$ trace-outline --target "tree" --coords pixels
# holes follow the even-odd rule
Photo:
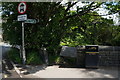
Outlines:
[[[30,2],[26,4],[29,6],[26,13],[28,16],[28,18],[37,19],[39,19],[40,22],[36,24],[25,24],[25,46],[26,50],[35,50],[39,51],[41,47],[46,47],[49,52],[52,51],[51,53],[55,53],[59,45],[61,40],[66,34],[66,32],[70,30],[72,26],[74,26],[79,25],[80,20],[85,14],[90,13],[95,9],[99,7],[102,3],[92,2],[89,3],[83,7],[77,7],[77,11],[73,12],[70,11],[71,7],[78,3],[76,2],[73,3],[71,2],[66,3],[66,6],[62,5],[61,2],[55,3],[56,2],[38,3],[30,3]],[[10,3],[3,3],[3,9],[4,13],[3,16],[3,20],[7,20],[7,21],[3,23],[3,37],[5,41],[9,41],[11,45],[21,45],[21,23],[14,20],[17,20],[17,15],[19,15],[17,11],[17,9],[18,3],[12,3],[8,2]],[[84,25],[83,27],[81,23],[80,25],[82,26],[79,27],[84,28]]]
[[[67,45],[71,46],[86,45],[86,44],[93,45],[112,45],[111,40],[112,42],[113,35],[112,37],[113,32],[113,28],[116,26],[113,26],[113,22],[112,19],[110,20],[104,18],[100,16],[95,12],[93,12],[91,13],[85,14],[84,16],[80,17],[81,21],[80,19],[79,24],[80,25],[72,26],[70,30],[68,30],[67,34],[64,38],[61,43],[61,45]],[[106,37],[103,36],[107,35],[106,36]],[[95,16],[96,15],[98,16]]]
[[[114,25],[113,32],[113,37],[112,41],[113,45],[118,45],[119,47],[120,39],[120,27],[119,29],[120,21],[120,1],[118,2],[113,2],[115,3],[111,2],[104,4],[106,5],[106,9],[110,10],[109,11],[109,14],[118,14],[117,18],[118,16],[118,23],[115,27]]]
[[[118,2],[109,2],[105,3],[106,7],[106,9],[110,10],[109,11],[109,14],[113,14],[118,13],[120,14],[120,1]]]
[[[119,13],[119,5],[120,5],[118,1],[118,3],[114,3],[110,2],[112,3],[105,3],[102,5],[108,5],[105,8],[109,10],[109,13],[105,15],[99,15],[95,12],[86,14],[81,17],[80,18],[80,25],[78,25],[71,27],[72,28],[68,31],[69,32],[67,33],[71,35],[65,35],[67,36],[65,37],[64,38],[61,42],[61,45],[67,45],[72,46],[83,45],[90,44],[94,45],[92,44],[104,45],[108,45],[119,46],[119,44],[118,44],[120,40],[119,33],[119,26],[114,25],[113,20],[102,18],[101,16],[105,16],[116,13]]]

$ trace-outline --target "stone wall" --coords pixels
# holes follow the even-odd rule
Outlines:
[[[120,64],[120,47],[118,46],[99,46],[99,66],[119,66]],[[77,55],[78,53],[77,58],[78,58],[77,61],[78,65],[82,65],[80,64],[83,63],[83,58],[81,57],[85,57],[84,53],[85,55],[85,46],[80,47],[82,46],[78,47],[77,48]]]
[[[116,46],[99,46],[99,66],[119,66],[120,64],[120,47]]]

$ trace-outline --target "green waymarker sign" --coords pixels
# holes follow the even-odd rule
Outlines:
[[[24,22],[27,23],[36,24],[38,21],[35,19],[28,19]]]

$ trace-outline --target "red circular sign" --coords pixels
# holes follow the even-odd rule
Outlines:
[[[26,2],[22,2],[20,3],[19,3],[18,7],[18,11],[20,14],[24,14],[26,12],[27,8]]]

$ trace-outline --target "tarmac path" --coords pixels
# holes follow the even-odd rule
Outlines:
[[[78,68],[60,68],[57,66],[50,66],[45,69],[41,70],[37,69],[37,71],[33,73],[33,72],[30,73],[38,77],[43,78],[118,78],[119,77],[118,74],[118,68],[114,67],[101,67],[97,69],[92,69]],[[36,69],[34,67],[33,70],[31,68],[31,72],[32,71]]]

